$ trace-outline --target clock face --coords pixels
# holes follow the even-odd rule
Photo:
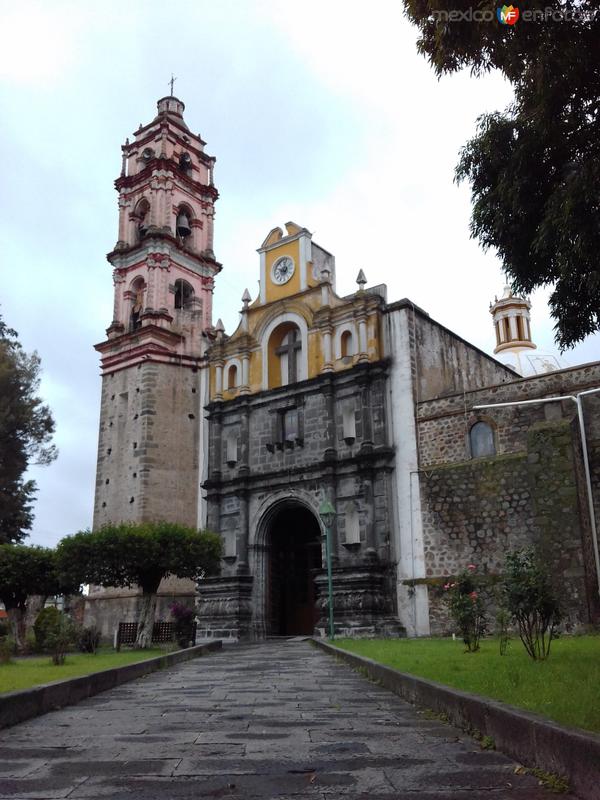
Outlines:
[[[274,283],[281,285],[287,283],[293,275],[295,270],[295,265],[293,259],[289,256],[283,256],[274,263],[272,269],[272,279]]]

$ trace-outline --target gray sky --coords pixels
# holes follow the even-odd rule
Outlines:
[[[489,352],[494,347],[488,304],[505,283],[497,260],[469,239],[469,189],[452,183],[459,149],[472,134],[477,115],[506,106],[511,88],[495,74],[476,81],[466,73],[437,80],[424,58],[416,54],[416,32],[402,16],[400,0],[303,2],[220,0],[117,2],[16,2],[0,0],[0,149],[4,166],[0,193],[1,281],[0,310],[7,324],[17,329],[24,347],[41,353],[44,372],[42,391],[56,417],[59,458],[51,467],[31,470],[39,489],[32,543],[53,544],[63,536],[91,525],[99,408],[98,357],[92,346],[102,340],[112,314],[112,272],[104,257],[117,240],[117,196],[112,185],[120,170],[120,144],[142,123],[150,122],[172,72],[178,77],[174,92],[186,103],[185,121],[207,141],[207,151],[217,157],[215,180],[221,194],[215,222],[215,252],[225,267],[217,279],[214,313],[233,331],[244,286],[256,297],[258,273],[257,248],[271,228],[291,219],[312,230],[316,241],[335,254],[339,293],[352,292],[359,267],[364,269],[370,284],[386,282],[390,301],[407,296],[460,335]],[[552,328],[543,291],[533,296],[533,335],[541,349],[552,349]],[[564,356],[569,366],[600,357],[600,337],[595,336]]]

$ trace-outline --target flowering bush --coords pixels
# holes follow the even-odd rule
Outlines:
[[[182,603],[175,602],[170,607],[171,615],[174,621],[175,637],[180,647],[184,648],[189,646],[192,639],[193,629],[193,624],[195,620],[195,610],[192,608]]]
[[[539,553],[533,547],[512,552],[507,555],[505,569],[503,586],[506,606],[512,617],[517,623],[521,640],[529,656],[536,661],[545,660],[549,655],[555,627],[560,623],[561,613],[556,588],[546,564]]]
[[[444,586],[451,614],[462,637],[466,647],[466,652],[475,652],[479,650],[479,642],[486,630],[487,625],[483,603],[480,592],[480,583],[477,573],[477,569],[474,564],[470,564],[452,581],[448,581]]]

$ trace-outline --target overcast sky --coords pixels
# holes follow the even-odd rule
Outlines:
[[[224,266],[216,284],[214,314],[223,318],[228,333],[235,328],[244,286],[256,297],[259,264],[255,251],[271,228],[291,220],[312,230],[316,241],[336,255],[338,293],[352,292],[359,267],[364,269],[370,285],[386,282],[390,301],[408,296],[435,318],[486,351],[494,348],[489,302],[505,283],[497,259],[469,239],[470,189],[452,183],[459,149],[473,133],[476,117],[484,112],[504,108],[511,98],[510,87],[495,74],[476,81],[466,73],[437,80],[424,58],[416,54],[416,30],[402,17],[400,0],[303,2],[222,0],[115,2],[27,2],[0,0],[0,150],[4,172],[0,189],[1,282],[0,313],[19,332],[24,348],[40,352],[44,371],[42,390],[56,417],[59,458],[51,467],[31,470],[39,486],[34,529],[29,542],[49,544],[92,523],[100,384],[96,343],[102,340],[112,314],[112,272],[104,257],[117,240],[117,196],[112,185],[120,170],[120,145],[139,125],[151,121],[172,72],[177,76],[174,93],[186,103],[185,121],[207,141],[207,152],[217,157],[215,181],[220,192],[215,223],[215,253]],[[552,329],[543,292],[533,296],[533,335],[541,349],[552,349]],[[571,366],[600,356],[600,338],[595,336],[564,357]]]

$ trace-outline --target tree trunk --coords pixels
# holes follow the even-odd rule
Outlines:
[[[146,649],[150,647],[152,642],[152,636],[157,598],[156,593],[148,593],[144,592],[141,600],[136,642],[136,647],[142,649]]]
[[[16,607],[12,608],[8,608],[7,611],[11,627],[11,631],[17,652],[22,652],[25,646],[25,609],[20,607]]]

